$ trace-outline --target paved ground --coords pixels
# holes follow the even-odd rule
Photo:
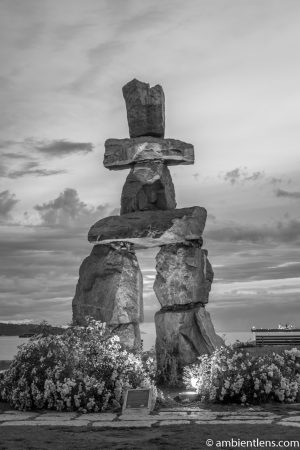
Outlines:
[[[207,424],[215,425],[222,424],[233,425],[237,424],[262,425],[269,425],[273,424],[284,427],[288,426],[293,427],[300,427],[300,409],[293,410],[289,411],[285,409],[279,412],[265,411],[259,408],[245,408],[239,411],[219,411],[196,408],[180,407],[175,409],[163,409],[158,413],[154,413],[146,415],[140,412],[121,415],[110,413],[101,413],[81,414],[74,412],[57,412],[53,411],[27,412],[23,412],[8,410],[0,413],[0,427],[13,426],[51,426],[60,427],[64,426],[93,428],[145,428],[158,427],[174,425]]]

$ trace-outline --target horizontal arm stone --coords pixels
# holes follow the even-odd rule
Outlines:
[[[207,214],[205,208],[196,206],[194,207],[169,210],[139,211],[125,214],[121,216],[113,216],[102,219],[95,223],[91,228],[88,234],[88,240],[92,243],[102,244],[117,241],[126,241],[134,243],[137,248],[145,248],[159,246],[172,243],[183,242],[191,240],[202,240],[202,235],[205,225]]]
[[[146,136],[132,139],[108,139],[105,143],[105,151],[103,165],[110,170],[118,170],[130,168],[135,163],[145,161],[161,160],[168,165],[178,165],[182,164],[186,165],[190,165],[194,163],[194,148],[192,144],[186,143],[179,140],[171,139],[164,139]]]

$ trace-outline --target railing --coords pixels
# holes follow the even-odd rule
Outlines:
[[[260,346],[267,345],[289,345],[300,346],[300,329],[257,329],[251,331],[255,332],[255,337],[256,345]]]

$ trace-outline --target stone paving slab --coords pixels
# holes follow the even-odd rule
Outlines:
[[[191,415],[187,417],[190,420],[200,420],[206,422],[208,422],[212,420],[216,420],[217,418],[217,416],[212,416],[208,417],[199,415]]]
[[[14,421],[3,422],[0,426],[0,427],[7,426],[62,426],[81,427],[81,426],[85,427],[87,426],[87,422],[86,421],[74,420],[70,420],[62,421],[58,419],[54,420],[49,420],[45,421],[39,420]]]
[[[89,422],[102,421],[107,422],[112,421],[116,419],[117,415],[112,413],[92,413],[90,414],[80,415],[74,420],[91,421]]]
[[[251,411],[246,409],[247,410],[235,411],[226,411],[212,412],[215,414],[219,416],[221,415],[224,416],[233,416],[252,415],[264,417],[265,416],[274,415],[274,413],[270,412]],[[213,413],[210,411],[208,411],[208,413]]]
[[[201,413],[210,413],[213,411],[197,407],[189,407],[181,406],[183,407],[165,408],[160,409],[160,414],[167,412],[196,412],[194,411]]]
[[[272,419],[273,421],[273,417],[269,417],[265,419],[263,417],[255,415],[251,416],[253,415],[233,416],[226,416],[222,417],[221,415],[217,417],[219,418],[217,419],[222,419],[225,423],[225,421],[234,420],[239,420],[243,421],[252,420],[258,420],[263,421],[267,419]]]
[[[59,417],[48,417],[46,418],[42,416],[40,416],[35,418],[35,421],[42,422],[56,423],[57,422],[69,422],[73,419],[76,420],[75,418],[71,418],[65,417],[67,418]],[[80,418],[79,420],[81,420]]]
[[[187,420],[162,420],[160,421],[159,422],[159,426],[176,425],[191,424],[191,422]]]
[[[290,417],[282,419],[283,421],[287,421],[300,422],[300,416],[293,416],[291,417]]]
[[[238,420],[229,420],[225,422],[224,420],[212,420],[208,422],[204,421],[197,421],[194,423],[199,424],[205,424],[207,425],[212,424],[222,424],[226,423],[226,425],[229,424],[234,424],[232,425],[239,424],[272,424],[273,422],[274,421],[270,419],[250,420],[242,420],[236,419]]]
[[[43,416],[52,417],[67,417],[72,418],[78,416],[80,413],[73,411],[65,411],[67,412],[61,411],[52,411],[46,410],[48,411],[42,410],[41,413]]]
[[[32,420],[22,420],[18,421],[8,421],[0,424],[0,427],[11,426],[33,426],[48,425],[48,423],[41,422]]]
[[[279,425],[288,426],[295,427],[299,427],[300,429],[300,423],[296,422],[281,421],[277,423]]]
[[[158,421],[156,420],[161,420],[159,416],[160,415],[138,415],[140,416],[134,415],[127,414],[119,416],[119,420],[123,422],[124,421],[149,421],[153,420]]]
[[[239,411],[215,411],[198,408],[183,407],[174,409],[165,409],[155,414],[137,414],[136,412],[128,413],[119,416],[115,413],[94,413],[84,414],[77,412],[65,412],[42,410],[37,412],[7,411],[0,413],[0,427],[7,426],[38,426],[61,427],[79,427],[138,428],[156,426],[199,424],[210,425],[223,424],[234,425],[238,424],[261,425],[274,423],[286,426],[300,427],[300,416],[299,411],[289,411],[283,410],[281,415],[266,411],[260,411],[257,409],[246,409]]]
[[[37,414],[27,413],[12,414],[8,414],[4,413],[5,414],[0,414],[0,422],[7,421],[24,421],[24,420],[33,418],[37,417]]]
[[[119,422],[121,421],[109,422],[105,422],[101,421],[99,422],[94,422],[92,425],[93,429],[95,427],[99,427],[120,428],[140,428],[145,427],[149,428],[158,421],[136,421],[138,422],[132,421],[125,421]]]

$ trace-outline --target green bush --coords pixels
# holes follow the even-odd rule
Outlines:
[[[119,407],[122,403],[123,395],[125,388],[153,387],[153,382],[150,377],[149,362],[143,363],[140,355],[135,355],[122,347],[117,336],[113,336],[106,330],[105,325],[95,321],[91,321],[88,327],[72,327],[68,329],[61,335],[41,335],[32,337],[27,344],[22,345],[17,355],[0,381],[0,399],[8,402],[17,409],[24,410],[35,408],[44,408],[69,411],[76,410],[87,412],[103,411],[111,406]]]
[[[300,350],[294,349],[284,351],[282,355],[276,354],[260,356],[255,355],[251,356],[246,349],[237,350],[230,347],[223,347],[218,349],[210,356],[206,355],[200,358],[198,362],[184,369],[184,375],[185,385],[195,387],[202,401],[215,401],[225,403],[257,404],[275,400],[282,402],[291,402],[298,401],[300,396]]]

